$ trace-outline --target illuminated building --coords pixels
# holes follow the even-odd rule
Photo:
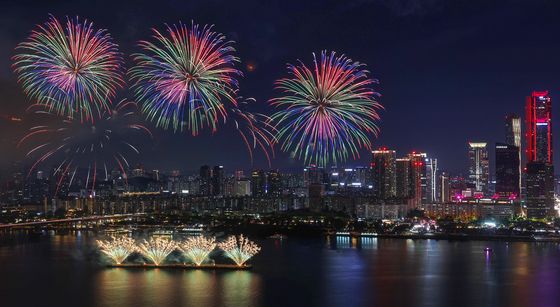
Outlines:
[[[201,195],[205,195],[206,196],[211,195],[212,191],[211,192],[212,187],[211,183],[212,171],[208,165],[204,165],[200,167],[200,186],[199,191]]]
[[[373,181],[373,188],[375,197],[382,199],[392,198],[396,196],[396,154],[394,150],[389,150],[385,148],[382,148],[378,150],[372,151],[372,160],[371,164]]]
[[[543,92],[534,91],[526,100],[526,150],[527,162],[543,162],[552,164],[553,160],[552,134],[551,111],[551,99],[548,95],[548,91],[541,91]]]
[[[526,194],[527,217],[530,218],[543,218],[555,216],[554,205],[554,180],[553,167],[551,164],[544,162],[530,162],[527,164],[526,177]]]
[[[487,143],[483,142],[469,142],[469,150],[468,154],[469,160],[469,182],[475,187],[475,192],[480,192],[476,194],[488,195],[489,169],[489,164],[487,147]]]
[[[281,194],[281,175],[279,171],[277,170],[272,170],[268,172],[266,177],[267,181],[267,194],[273,197],[279,197]]]
[[[426,153],[418,153],[414,152],[408,155],[410,162],[411,193],[410,197],[412,200],[412,206],[418,206],[422,203],[423,193],[425,196],[427,186],[426,181],[426,167],[425,160],[427,156]]]
[[[251,192],[252,196],[257,197],[263,197],[265,196],[267,192],[266,187],[267,189],[266,175],[264,171],[262,170],[253,170],[253,171],[251,175]]]
[[[439,194],[439,201],[442,203],[446,203],[451,201],[453,196],[449,193],[451,192],[450,187],[450,183],[449,179],[450,179],[449,175],[445,172],[442,172],[440,176],[439,177],[439,182],[438,186],[439,190],[438,196]]]
[[[495,146],[496,180],[496,194],[501,197],[517,198],[520,194],[520,190],[519,183],[520,179],[519,175],[519,162],[520,152],[518,147],[514,145],[502,143],[496,143]]]
[[[412,196],[411,187],[411,173],[410,169],[411,167],[411,163],[409,158],[400,158],[396,160],[396,196],[399,198],[408,198]]]
[[[212,179],[211,177],[212,187],[212,195],[223,195],[224,174],[224,170],[223,166],[214,166],[212,173]]]
[[[438,180],[437,179],[438,170],[437,159],[433,158],[428,158],[428,156],[425,160],[425,186],[422,197],[422,203],[431,203],[438,202],[439,199],[437,191]]]
[[[518,160],[519,164],[518,167],[517,176],[519,179],[518,186],[519,196],[521,192],[522,188],[522,171],[521,148],[521,120],[519,116],[514,114],[511,114],[506,116],[505,122],[506,132],[505,138],[506,144],[516,146],[518,150]]]

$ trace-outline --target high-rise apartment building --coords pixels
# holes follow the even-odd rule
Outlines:
[[[397,193],[396,191],[397,187],[396,180],[396,153],[394,150],[390,150],[386,148],[381,148],[381,149],[372,151],[372,158],[371,167],[373,182],[373,188],[375,197],[382,199],[386,199],[395,197]]]
[[[483,142],[469,142],[469,149],[468,153],[469,161],[469,181],[473,186],[476,192],[484,194],[488,194],[489,172],[489,161],[488,156],[487,143]]]

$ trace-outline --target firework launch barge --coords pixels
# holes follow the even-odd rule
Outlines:
[[[233,264],[203,264],[199,265],[187,264],[158,264],[160,265],[152,264],[130,264],[111,264],[107,266],[110,268],[116,268],[139,269],[153,269],[157,268],[166,269],[176,269],[199,270],[248,270],[252,268],[252,265],[248,264],[241,265],[241,266]]]

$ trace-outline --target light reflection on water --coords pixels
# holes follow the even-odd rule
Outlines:
[[[34,239],[0,239],[0,287],[2,291],[1,306],[125,306],[315,306],[513,306],[557,306],[560,299],[560,244],[549,244],[431,240],[401,240],[397,239],[333,237],[326,241],[315,239],[260,240],[264,250],[252,261],[254,268],[249,271],[220,271],[153,269],[110,269],[103,267],[93,244],[94,236],[83,231],[79,236],[75,234],[42,236]],[[492,251],[486,252],[485,247],[490,247]]]
[[[197,270],[180,271],[167,269],[130,269],[116,268],[114,269],[104,269],[97,273],[94,284],[96,288],[96,297],[107,306],[234,306],[256,306],[258,303],[260,280],[257,274],[247,271],[228,271],[220,272]]]

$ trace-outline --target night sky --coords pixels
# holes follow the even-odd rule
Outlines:
[[[381,80],[377,89],[382,95],[380,101],[386,109],[381,112],[381,135],[373,144],[395,148],[401,156],[412,150],[425,151],[440,160],[440,168],[454,172],[465,172],[467,165],[467,141],[488,141],[490,146],[504,139],[504,117],[508,112],[522,115],[525,96],[533,90],[550,89],[553,100],[554,121],[557,128],[560,100],[560,1],[422,0],[276,1],[165,1],[75,1],[1,1],[0,8],[0,96],[1,115],[14,115],[23,117],[29,102],[24,96],[11,69],[11,60],[16,45],[26,38],[35,25],[46,21],[49,13],[61,19],[78,15],[93,21],[96,27],[108,29],[126,57],[127,67],[131,66],[130,54],[139,50],[135,42],[149,37],[151,27],[162,29],[165,23],[190,22],[215,25],[214,29],[233,40],[245,75],[240,82],[240,95],[258,99],[254,111],[271,112],[266,101],[274,96],[273,81],[287,74],[286,63],[294,63],[299,59],[310,64],[313,51],[333,50],[366,64],[373,77]],[[142,160],[146,166],[168,169],[196,170],[200,164],[224,164],[228,170],[252,167],[243,144],[233,131],[220,130],[214,135],[207,133],[194,138],[187,134],[176,134],[154,128],[155,140],[145,145]],[[14,143],[23,131],[23,124],[8,123],[0,118],[1,168],[5,167],[23,153],[14,149]],[[287,154],[278,152],[272,166],[283,169],[301,168],[303,162],[290,160]],[[349,160],[347,165],[366,165],[371,158],[365,149],[360,161]],[[254,167],[268,167],[263,155],[257,151]],[[130,92],[122,91],[117,98],[133,97]],[[249,63],[257,67],[252,73],[246,70]]]

